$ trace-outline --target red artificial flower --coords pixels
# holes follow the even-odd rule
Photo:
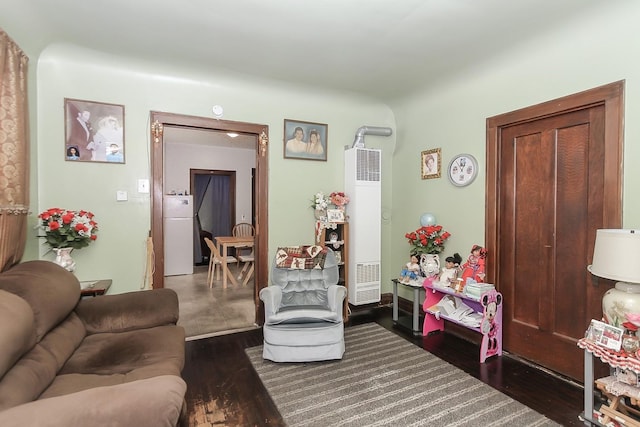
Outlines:
[[[412,253],[421,254],[437,254],[443,251],[445,242],[451,235],[448,231],[443,231],[443,227],[440,225],[426,225],[428,226],[423,226],[412,232],[405,233],[405,236],[412,247]]]

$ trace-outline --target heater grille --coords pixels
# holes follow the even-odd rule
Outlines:
[[[381,162],[380,160],[381,152],[377,150],[367,150],[363,149],[357,151],[356,178],[357,181],[377,182],[381,181]]]
[[[377,282],[378,284],[380,281],[380,263],[372,263],[370,264],[356,264],[356,284]]]

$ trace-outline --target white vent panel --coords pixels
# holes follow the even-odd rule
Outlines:
[[[380,301],[380,288],[379,284],[371,284],[367,285],[357,285],[355,288],[355,298],[351,300],[353,305],[359,305],[371,303],[375,303]]]
[[[356,284],[376,282],[380,282],[380,265],[378,262],[373,264],[356,264]]]
[[[378,182],[381,180],[381,159],[379,150],[373,150],[361,149],[357,151],[356,178],[357,181]]]

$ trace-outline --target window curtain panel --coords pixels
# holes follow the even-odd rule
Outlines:
[[[29,200],[28,173],[28,115],[27,92],[28,57],[4,31],[0,28],[0,270],[3,271],[18,263],[21,259],[26,245],[26,231]]]
[[[231,182],[229,176],[225,175],[217,175],[196,175],[194,189],[195,217],[194,226],[197,230],[198,237],[194,243],[194,260],[196,263],[202,261],[202,251],[199,244],[195,243],[200,241],[199,235],[201,229],[210,232],[214,241],[217,236],[230,236],[233,225],[231,221],[231,197],[230,186]]]

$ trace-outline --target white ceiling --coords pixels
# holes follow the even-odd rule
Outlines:
[[[278,80],[321,88],[352,91],[387,101],[407,94],[423,86],[433,85],[453,74],[548,31],[561,27],[568,20],[597,7],[606,7],[606,1],[595,0],[109,0],[0,0],[0,26],[33,58],[50,43],[63,42],[110,53],[155,61],[163,61],[211,70],[221,69],[271,80]]]

